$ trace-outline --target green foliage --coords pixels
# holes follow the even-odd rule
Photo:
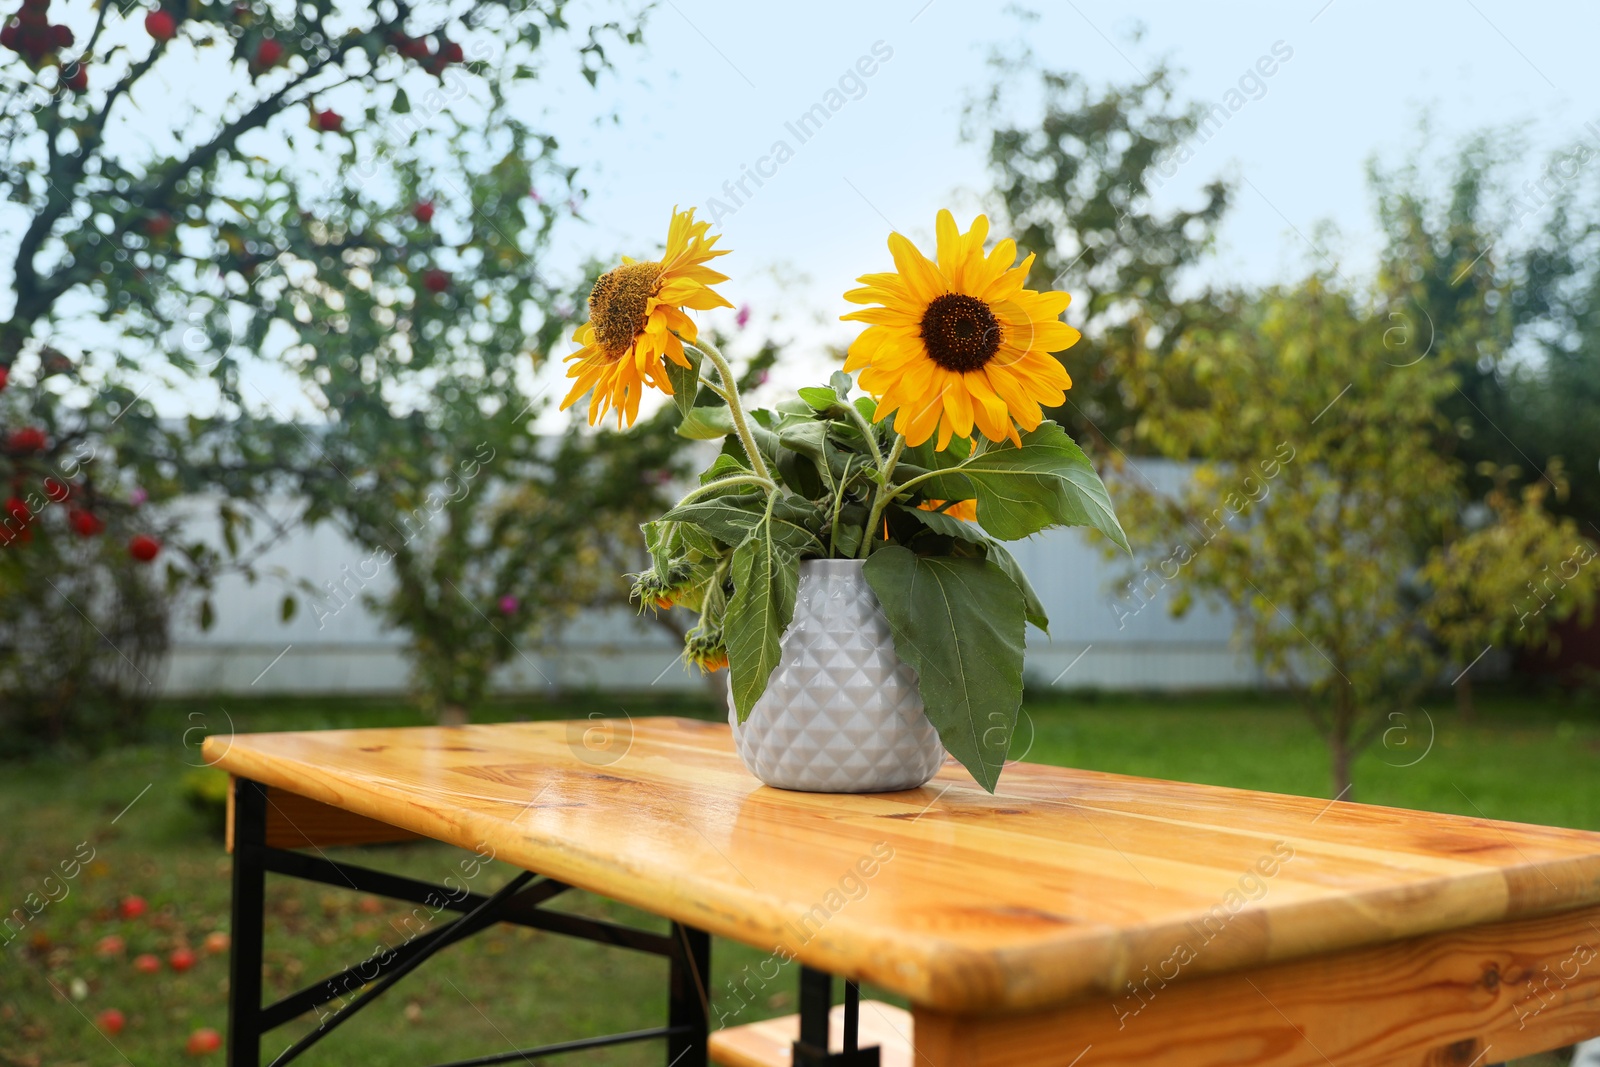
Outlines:
[[[965,765],[981,785],[993,793],[1011,745],[1022,694],[1022,668],[1026,608],[1021,590],[1005,569],[989,559],[920,556],[901,546],[886,546],[868,558],[864,571],[890,622],[897,653],[916,669],[926,712],[947,750]]]
[[[690,409],[678,432],[695,440],[725,439],[722,451],[680,503],[643,527],[653,566],[636,577],[634,594],[642,603],[680,604],[698,613],[701,621],[686,637],[686,659],[712,670],[727,662],[735,711],[741,723],[753,711],[780,660],[782,635],[792,620],[802,559],[865,558],[867,578],[881,599],[900,655],[917,669],[927,714],[949,750],[992,792],[1010,739],[1020,701],[1024,624],[1049,625],[1042,606],[1020,568],[997,539],[1017,539],[1054,526],[1092,526],[1120,545],[1127,545],[1104,486],[1081,450],[1053,422],[1021,435],[1021,444],[960,441],[943,454],[928,446],[908,450],[902,437],[873,420],[874,404],[849,401],[852,379],[840,371],[827,386],[802,389],[797,400],[743,416],[737,390],[722,390],[729,404],[714,401]],[[978,522],[970,523],[937,509],[975,499]]]
[[[779,661],[781,637],[793,616],[798,582],[799,556],[776,538],[769,506],[766,517],[739,542],[732,555],[731,572],[733,594],[728,603],[724,625],[730,668],[730,686],[740,722],[748,717]]]
[[[1200,457],[1188,486],[1173,498],[1159,493],[1130,470],[1119,480],[1125,510],[1150,539],[1142,546],[1151,559],[1127,604],[1139,606],[1171,584],[1180,611],[1194,594],[1215,596],[1237,610],[1239,632],[1264,668],[1291,683],[1331,749],[1335,791],[1349,785],[1350,760],[1439,678],[1449,658],[1429,623],[1460,611],[1437,602],[1450,587],[1475,580],[1457,567],[1490,568],[1508,582],[1536,579],[1539,561],[1522,558],[1524,539],[1499,530],[1464,544],[1461,518],[1471,500],[1460,465],[1437,447],[1447,425],[1439,412],[1458,380],[1441,359],[1423,359],[1401,368],[1379,358],[1390,322],[1315,277],[1295,289],[1269,291],[1231,306],[1235,327],[1193,333],[1165,358],[1148,352],[1123,369],[1131,400],[1141,412],[1140,440],[1148,449],[1177,458]],[[1536,540],[1547,545],[1556,531],[1540,526]],[[1522,521],[1541,521],[1535,499]]]
[[[1079,439],[1116,438],[1138,418],[1118,384],[1119,353],[1147,345],[1168,352],[1188,329],[1211,318],[1205,301],[1178,296],[1180,277],[1207,252],[1231,197],[1230,187],[1219,181],[1207,184],[1199,207],[1156,211],[1148,194],[1163,181],[1157,166],[1180,150],[1197,131],[1203,108],[1176,104],[1171,73],[1162,66],[1136,82],[1096,89],[1078,73],[1040,69],[1032,55],[995,57],[1000,75],[988,95],[968,110],[969,133],[986,142],[995,198],[1003,221],[996,224],[1015,238],[1020,254],[1037,256],[1033,277],[1049,279],[1046,287],[1074,292],[1073,321],[1089,341],[1058,355],[1075,380],[1066,406],[1052,415]],[[1010,94],[1019,84],[1038,89],[1037,111],[1022,123]]]
[[[113,514],[109,533],[85,538],[68,528],[58,504],[0,550],[0,757],[28,754],[44,747],[92,751],[139,734],[153,702],[169,640],[169,605],[160,565],[132,560],[125,547],[127,519]]]
[[[527,434],[514,418],[512,361],[531,332],[547,348],[560,316],[528,314],[553,300],[526,257],[557,211],[529,197],[537,179],[557,204],[573,193],[571,168],[554,163],[552,138],[500,118],[510,87],[537,75],[538,49],[570,31],[564,0],[473,0],[457,6],[353,3],[164,5],[174,33],[146,32],[147,8],[98,4],[90,32],[27,63],[6,49],[0,187],[20,222],[5,245],[14,297],[0,331],[0,366],[10,382],[1,430],[42,429],[45,447],[5,450],[0,467],[24,497],[77,457],[73,498],[124,539],[132,532],[161,532],[160,512],[146,509],[132,526],[135,487],[155,505],[194,491],[221,495],[222,545],[168,545],[163,555],[169,593],[190,584],[207,590],[224,564],[251,571],[256,539],[270,540],[296,523],[338,515],[404,563],[400,615],[436,620],[462,572],[444,561],[476,552],[461,502],[433,490],[488,454],[514,469]],[[536,458],[550,490],[582,507],[591,464],[612,470],[595,495],[612,493],[623,470],[629,500],[673,444],[662,432],[622,463],[578,449]],[[330,430],[308,429],[277,410],[245,374],[289,334],[284,366],[305,375]],[[163,86],[191,81],[196,52],[225,59],[206,83],[204,104],[170,117],[170,136],[114,137]],[[419,647],[440,650],[421,671],[431,692],[466,693],[494,656],[462,647],[460,669],[439,666],[458,653],[442,622]],[[215,415],[160,422],[146,397],[159,383],[214,397]],[[637,40],[636,29],[597,23],[574,43],[586,79],[604,67],[607,37]],[[308,510],[285,520],[263,505],[271,494],[310,488]],[[411,519],[443,534],[417,541],[394,524]],[[598,533],[550,539],[555,552]],[[209,598],[199,599],[202,627],[216,614]],[[530,565],[527,586],[543,590],[540,566]],[[362,447],[383,437],[393,446],[373,455]],[[278,170],[285,148],[297,166]],[[505,352],[494,367],[477,356]],[[65,554],[50,565],[78,566]],[[530,523],[534,545],[546,531]]]
[[[1516,494],[1510,487],[1514,471],[1499,471],[1495,487],[1487,497],[1484,518],[1476,525],[1468,524],[1429,557],[1419,576],[1431,593],[1423,608],[1429,626],[1455,663],[1465,667],[1486,648],[1516,646],[1543,648],[1552,644],[1552,626],[1574,616],[1587,624],[1600,594],[1600,568],[1594,567],[1596,548],[1573,519],[1552,515],[1545,506],[1551,483],[1533,481]],[[1565,489],[1564,479],[1556,484],[1558,494]]]
[[[1441,166],[1412,161],[1389,172],[1373,167],[1373,181],[1386,240],[1378,286],[1393,328],[1385,336],[1386,359],[1398,365],[1427,356],[1449,362],[1460,382],[1440,406],[1450,427],[1444,444],[1466,464],[1473,495],[1491,492],[1502,472],[1512,469],[1523,484],[1543,481],[1542,470],[1554,460],[1564,461],[1569,489],[1546,500],[1548,507],[1587,523],[1600,524],[1600,469],[1595,442],[1600,439],[1600,210],[1593,174],[1596,147],[1582,139],[1551,154],[1533,180],[1516,186],[1509,173],[1525,161],[1511,137],[1486,132],[1471,139]],[[1448,180],[1442,190],[1431,184],[1442,171]]]
[[[1018,540],[1056,525],[1087,526],[1098,530],[1126,551],[1129,546],[1098,473],[1079,447],[1055,423],[1045,422],[1038,429],[1022,434],[1020,447],[991,449],[973,457],[958,444],[945,453],[935,452],[927,443],[912,451],[913,459],[929,471],[953,471],[926,482],[926,492],[947,499],[977,499],[977,521],[988,533],[1003,540]]]

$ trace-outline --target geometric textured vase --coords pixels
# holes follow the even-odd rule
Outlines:
[[[751,773],[769,786],[800,791],[866,793],[913,789],[929,781],[943,762],[944,752],[935,729],[924,714],[916,672],[896,655],[889,623],[862,572],[863,561],[828,559],[801,562],[793,622],[781,638],[781,656],[765,691],[744,724],[738,723],[730,694],[729,713],[739,756]]]

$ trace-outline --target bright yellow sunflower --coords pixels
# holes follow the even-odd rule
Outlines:
[[[590,320],[578,328],[572,339],[584,346],[566,359],[573,364],[566,375],[577,380],[561,405],[563,411],[592,390],[588,419],[592,426],[614,407],[619,428],[635,423],[641,394],[647,384],[671,396],[673,390],[665,371],[663,356],[683,368],[690,366],[681,344],[697,340],[697,327],[683,311],[733,306],[709,286],[728,280],[727,276],[703,265],[728,250],[713,248],[719,237],[707,237],[710,222],[695,222],[693,209],[681,212],[674,209],[664,254],[660,261],[637,261],[624,257],[623,264],[598,278],[589,297]]]
[[[960,233],[949,210],[938,212],[936,261],[929,260],[904,236],[893,232],[888,243],[897,271],[861,276],[864,287],[844,294],[851,303],[875,305],[841,316],[870,324],[850,346],[845,371],[861,370],[859,385],[878,399],[877,419],[895,414],[894,429],[915,447],[937,432],[936,450],[945,450],[953,437],[970,438],[975,427],[991,440],[1021,442],[1016,427],[1032,431],[1044,418],[1040,407],[1061,405],[1072,380],[1052,354],[1074,345],[1081,335],[1059,319],[1071,300],[1067,293],[1023,288],[1034,255],[1015,265],[1016,245],[1011,239],[1000,241],[986,257],[983,250],[989,220],[979,214],[966,234]]]

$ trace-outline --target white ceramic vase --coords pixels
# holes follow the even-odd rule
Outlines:
[[[863,793],[913,789],[927,782],[940,767],[945,754],[935,729],[925,715],[915,670],[897,657],[889,624],[864,575],[862,561],[829,559],[801,562],[794,619],[782,637],[780,661],[749,718],[741,725],[729,697],[729,713],[738,752],[744,765],[766,785],[800,791]]]

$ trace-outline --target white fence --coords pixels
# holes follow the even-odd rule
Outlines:
[[[1168,690],[1256,685],[1262,680],[1251,659],[1233,646],[1231,617],[1198,604],[1182,621],[1170,618],[1164,593],[1145,603],[1130,595],[1113,599],[1112,580],[1128,571],[1127,561],[1109,561],[1079,530],[1053,531],[1014,546],[1014,552],[1040,594],[1052,623],[1049,636],[1030,628],[1026,671],[1031,685],[1069,688]],[[304,608],[288,623],[280,622],[278,607],[285,587],[269,579],[250,585],[241,578],[228,578],[216,592],[216,623],[206,633],[187,623],[178,625],[164,689],[171,694],[250,693],[395,694],[406,689],[407,669],[401,633],[386,630],[357,601],[320,620]],[[703,684],[676,663],[677,650],[669,633],[624,611],[582,615],[552,642],[520,648],[494,680],[499,691],[593,688],[620,691],[693,688]],[[347,567],[354,573],[367,554],[328,526],[298,530],[273,548],[261,564],[316,583],[345,581]],[[1175,465],[1141,461],[1141,471],[1159,482],[1177,482],[1183,474]],[[380,573],[366,588],[380,594],[388,576]],[[211,523],[197,516],[194,534],[207,536]]]

